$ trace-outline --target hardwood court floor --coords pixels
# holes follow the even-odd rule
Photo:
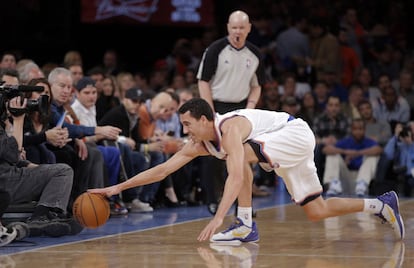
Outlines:
[[[207,242],[201,243],[195,240],[199,232],[209,220],[209,216],[182,222],[178,222],[181,212],[168,212],[174,215],[166,225],[110,234],[106,231],[97,237],[81,241],[73,241],[69,243],[4,255],[0,254],[0,267],[91,267],[95,268],[108,267],[206,267],[210,268],[229,267],[313,267],[317,268],[326,267],[332,268],[341,267],[414,267],[414,199],[401,199],[400,205],[406,228],[406,237],[403,242],[395,241],[392,229],[387,225],[381,223],[377,217],[360,213],[332,218],[316,223],[309,222],[300,207],[290,204],[258,209],[257,221],[261,240],[257,244],[249,243],[238,246],[214,245]],[[154,213],[154,218],[141,221],[152,222],[163,215]],[[109,224],[125,225],[111,218]],[[233,216],[229,215],[226,219],[225,226],[231,222]],[[13,265],[4,266],[8,262]],[[97,229],[91,232],[101,232]]]

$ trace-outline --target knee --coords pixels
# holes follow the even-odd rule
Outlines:
[[[323,218],[322,214],[317,212],[313,212],[311,213],[307,213],[306,215],[309,221],[314,222],[316,222],[322,220]]]
[[[63,176],[73,178],[74,174],[73,168],[67,164],[63,163],[59,163],[55,165],[59,166],[58,167],[58,169],[62,175]]]
[[[309,210],[306,214],[309,221],[313,222],[317,222],[325,218],[324,215],[324,213],[322,213],[319,211],[313,211],[309,212]]]

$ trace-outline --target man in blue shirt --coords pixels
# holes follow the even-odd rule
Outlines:
[[[365,123],[360,119],[354,119],[351,125],[351,135],[339,140],[333,145],[328,145],[324,147],[323,152],[327,155],[324,176],[324,182],[329,184],[329,188],[326,195],[338,195],[343,193],[343,191],[351,187],[355,179],[356,184],[354,193],[359,196],[363,196],[367,194],[368,185],[375,175],[375,173],[379,157],[382,152],[382,147],[374,140],[365,136]]]

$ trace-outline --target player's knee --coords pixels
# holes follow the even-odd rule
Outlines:
[[[322,220],[324,217],[323,213],[322,213],[319,211],[307,211],[307,213],[306,214],[309,221],[316,222]]]

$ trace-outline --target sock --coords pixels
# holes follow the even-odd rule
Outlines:
[[[252,207],[238,207],[237,213],[237,217],[241,219],[244,225],[249,226],[247,227],[252,227]]]
[[[376,199],[364,199],[364,206],[363,211],[366,212],[373,214],[375,214],[380,213],[383,207],[383,202],[378,199],[374,198]]]

